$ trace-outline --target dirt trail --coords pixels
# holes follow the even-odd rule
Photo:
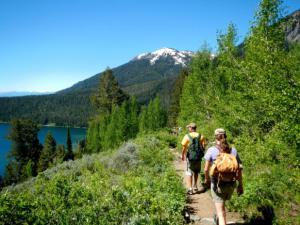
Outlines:
[[[188,201],[186,205],[187,212],[185,216],[190,218],[191,224],[202,225],[213,225],[213,214],[215,213],[215,209],[210,194],[210,190],[205,191],[207,192],[201,193],[197,193],[188,196]],[[179,153],[175,149],[171,149],[175,157],[174,163],[177,173],[182,177],[182,181],[186,187],[186,183],[184,178],[186,167],[186,162],[183,162]],[[243,220],[239,214],[231,212],[226,212],[228,224],[244,224]],[[198,188],[202,186],[198,180]]]

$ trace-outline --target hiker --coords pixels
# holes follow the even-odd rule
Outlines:
[[[190,123],[187,127],[189,131],[189,133],[185,135],[182,141],[182,159],[183,161],[187,160],[186,178],[188,187],[188,194],[193,194],[193,187],[195,192],[201,192],[205,191],[203,186],[201,190],[198,190],[197,184],[198,176],[199,172],[200,174],[201,166],[201,160],[204,155],[205,143],[205,137],[196,132],[197,127],[195,123]],[[194,184],[192,187],[193,179],[194,177]]]
[[[242,163],[240,159],[236,149],[234,147],[230,147],[226,139],[227,138],[225,129],[219,128],[214,131],[215,139],[215,145],[209,148],[206,153],[204,157],[206,161],[205,166],[205,183],[209,186],[211,186],[211,192],[212,198],[214,202],[216,210],[216,215],[214,215],[215,224],[224,225],[226,224],[225,201],[230,199],[236,186],[236,181],[238,181],[237,191],[238,195],[243,194],[242,171]]]

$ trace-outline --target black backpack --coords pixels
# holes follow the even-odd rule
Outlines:
[[[204,151],[203,147],[200,142],[200,140],[199,140],[201,136],[200,134],[194,138],[193,139],[189,133],[188,136],[190,143],[188,147],[187,157],[189,161],[201,161],[201,160],[204,155]]]

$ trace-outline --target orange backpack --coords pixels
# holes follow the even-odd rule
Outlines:
[[[217,157],[210,169],[210,176],[214,176],[214,177],[218,178],[218,181],[222,181],[227,182],[234,181],[237,179],[238,173],[239,165],[235,156],[228,153],[221,152]]]

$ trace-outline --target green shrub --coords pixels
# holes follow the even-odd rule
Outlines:
[[[181,180],[177,175],[172,166],[172,156],[168,147],[168,143],[163,141],[152,135],[144,135],[123,145],[117,151],[90,155],[85,155],[79,160],[65,162],[45,171],[35,178],[14,187],[9,187],[2,191],[0,198],[0,224],[182,224],[182,218],[181,213],[185,204],[185,195]]]

